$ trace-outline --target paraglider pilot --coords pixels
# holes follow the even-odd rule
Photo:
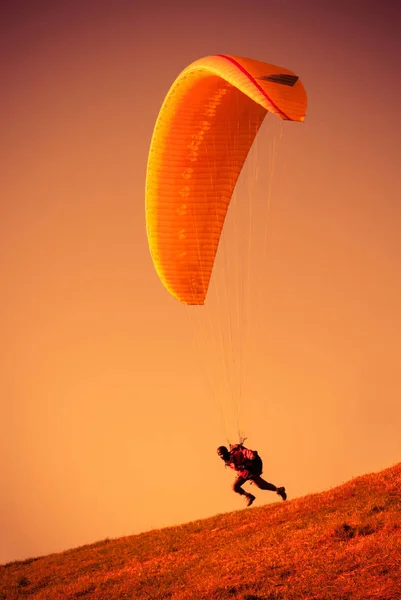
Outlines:
[[[255,499],[254,495],[245,491],[242,487],[246,481],[250,481],[250,483],[256,485],[259,489],[273,491],[277,493],[285,501],[287,497],[286,492],[284,487],[278,487],[264,480],[261,476],[263,469],[263,464],[261,459],[256,451],[248,449],[241,444],[236,444],[228,449],[224,446],[218,447],[217,453],[227,466],[235,470],[238,474],[233,484],[233,491],[245,497],[247,506],[251,505]]]

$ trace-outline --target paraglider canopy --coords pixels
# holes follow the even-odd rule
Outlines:
[[[260,126],[268,111],[285,120],[303,122],[307,103],[305,90],[297,75],[285,68],[250,59],[224,55],[213,55],[196,61],[183,70],[171,87],[163,103],[155,125],[148,159],[146,183],[146,220],[149,245],[155,268],[163,284],[172,295],[184,304],[204,305],[223,225],[236,182]]]

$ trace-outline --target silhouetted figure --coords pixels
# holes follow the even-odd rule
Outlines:
[[[232,445],[229,451],[226,446],[221,446],[217,449],[217,453],[227,466],[235,470],[238,474],[233,484],[233,491],[246,497],[247,506],[249,506],[255,501],[255,496],[245,491],[242,487],[245,482],[249,481],[254,484],[259,488],[265,490],[274,491],[285,501],[287,497],[284,487],[278,487],[264,480],[261,476],[263,469],[263,465],[262,460],[259,456],[257,451],[250,450],[241,444]]]

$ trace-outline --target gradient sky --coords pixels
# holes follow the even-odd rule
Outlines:
[[[253,256],[250,287],[258,298],[248,317],[244,355],[244,411],[249,445],[264,457],[266,479],[287,487],[289,498],[321,491],[358,475],[384,468],[401,461],[401,237],[400,100],[401,17],[397,1],[250,0],[169,2],[115,0],[29,1],[1,2],[1,145],[0,212],[1,274],[0,562],[57,552],[78,545],[189,521],[242,507],[241,499],[230,490],[232,475],[223,469],[214,449],[226,440],[202,367],[208,368],[215,354],[197,350],[188,311],[166,292],[155,273],[148,249],[144,218],[145,165],[154,123],[166,91],[180,71],[198,57],[218,53],[250,57],[288,67],[300,75],[310,99],[305,124],[266,123],[248,174],[259,171],[258,183],[246,193],[246,173],[237,193],[237,223],[241,221],[241,193],[252,196],[255,220],[265,210],[273,139],[278,147],[271,192],[266,256]],[[236,219],[228,223],[221,254],[230,257]],[[277,500],[274,495],[258,491],[256,505]],[[221,284],[222,263],[216,267],[216,287]]]

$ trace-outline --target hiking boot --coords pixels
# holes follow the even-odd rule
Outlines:
[[[255,496],[249,493],[248,493],[246,497],[246,503],[249,508],[256,498]]]
[[[281,500],[285,500],[287,499],[286,490],[285,492],[285,487],[278,487],[276,493],[283,499]]]

